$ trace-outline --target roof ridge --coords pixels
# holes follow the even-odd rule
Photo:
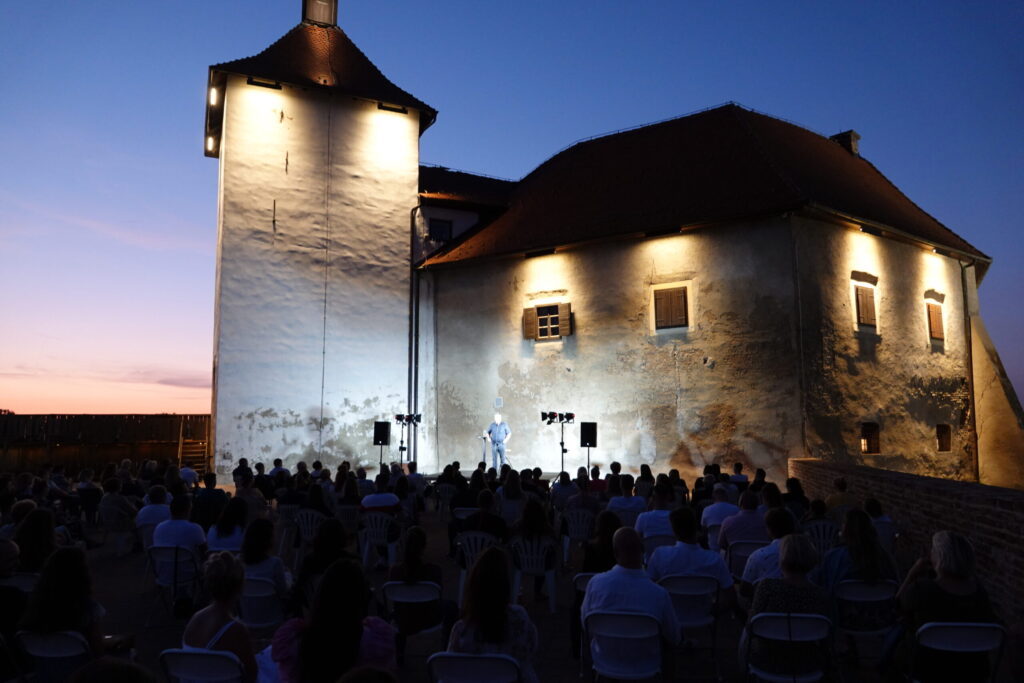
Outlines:
[[[806,192],[787,174],[783,172],[781,165],[768,151],[760,138],[747,121],[738,115],[734,114],[738,123],[752,142],[754,148],[775,174],[777,178],[797,196],[802,204],[806,204],[810,201]],[[756,111],[750,110],[753,115],[767,116]],[[785,122],[790,125],[796,125],[789,122]],[[807,130],[813,134],[817,134]]]

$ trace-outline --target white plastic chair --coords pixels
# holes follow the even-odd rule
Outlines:
[[[440,652],[432,655],[427,661],[430,680],[433,683],[480,683],[484,681],[488,683],[519,683],[521,679],[520,668],[516,659],[508,655],[496,654],[477,655],[447,652]]]
[[[784,642],[819,643],[823,653],[823,662],[827,665],[818,669],[803,673],[777,673],[766,671],[748,662],[748,675],[769,683],[810,683],[821,680],[827,674],[828,652],[828,645],[831,634],[831,621],[822,615],[793,613],[765,613],[754,615],[748,625],[748,632],[751,640],[758,638],[774,641]]]
[[[770,543],[762,541],[747,541],[739,540],[729,544],[726,553],[726,563],[731,573],[737,580],[742,576],[749,558],[753,552],[763,547],[766,547]]]
[[[596,516],[591,511],[584,509],[571,509],[565,511],[561,517],[565,520],[566,533],[562,536],[563,554],[563,563],[568,564],[570,559],[571,545],[575,543],[585,543],[592,535]]]
[[[634,613],[608,611],[589,613],[584,619],[585,637],[589,639],[593,669],[599,676],[620,680],[635,680],[652,678],[658,675],[661,669],[661,639],[659,622],[653,616]]]
[[[268,630],[273,629],[283,623],[285,616],[284,606],[277,592],[277,587],[272,579],[258,577],[245,577],[239,608],[241,620],[246,627],[252,630]]]
[[[644,559],[645,563],[649,561],[655,550],[660,547],[671,546],[675,545],[677,539],[673,536],[667,535],[653,535],[643,537],[644,551]]]
[[[989,680],[996,680],[1005,640],[1005,631],[1001,625],[991,623],[955,622],[930,622],[922,625],[917,631],[915,637],[915,646],[951,653],[994,653],[994,659],[990,667]],[[911,679],[917,681],[916,677],[912,674]]]
[[[389,566],[396,564],[400,536],[391,532],[399,527],[395,518],[385,513],[377,512],[362,513],[361,520],[362,528],[359,533],[363,557],[364,566],[369,567],[374,553],[378,547],[386,547],[387,562]],[[395,536],[394,540],[388,540],[391,535]]]
[[[298,505],[287,504],[283,505],[278,504],[276,509],[277,521],[276,525],[279,533],[277,555],[283,559],[295,560],[297,556],[294,547],[295,539],[298,532],[296,521],[296,517],[300,509]]]
[[[17,639],[21,647],[33,661],[36,681],[40,683],[63,683],[79,668],[90,661],[92,657],[88,642],[82,634],[74,631],[64,631],[52,633],[37,633],[22,631],[17,633]]]
[[[199,649],[168,649],[160,653],[161,665],[169,681],[201,681],[211,683],[241,683],[244,679],[244,669],[238,657],[231,652]]]
[[[720,548],[719,543],[719,538],[721,527],[720,523],[717,525],[712,525],[705,527],[705,531],[707,540],[707,548],[715,552],[719,552]]]
[[[178,546],[152,546],[149,550],[148,556],[158,590],[158,597],[163,601],[165,592],[170,592],[172,603],[184,595],[190,597],[195,596],[200,574],[200,562],[194,551],[189,548]]]
[[[457,556],[460,567],[460,573],[457,600],[458,606],[461,608],[465,582],[469,571],[480,554],[487,549],[499,544],[499,539],[491,534],[483,532],[470,532],[459,533],[456,538]]]
[[[357,533],[358,529],[360,509],[359,505],[344,505],[338,504],[335,509],[335,515],[342,524],[348,534],[353,534]]]
[[[317,511],[309,509],[300,509],[295,514],[294,520],[299,539],[299,546],[294,558],[295,567],[297,569],[306,552],[311,548],[319,528],[329,517]]]
[[[717,648],[717,610],[720,587],[718,581],[714,577],[675,574],[663,577],[658,583],[668,591],[671,596],[679,625],[682,633],[703,628],[710,628],[711,642],[710,649],[712,662],[715,668],[715,679],[720,678],[718,659],[715,655]]]
[[[802,532],[808,536],[818,551],[819,555],[823,557],[829,550],[833,548],[838,537],[839,527],[829,520],[821,519],[805,522],[802,526]]]
[[[383,583],[382,590],[385,612],[388,616],[393,615],[397,607],[403,605],[414,605],[441,601],[442,595],[442,589],[438,584],[430,582],[413,582],[392,581]],[[410,636],[436,632],[441,634],[441,649],[445,648],[446,644],[443,631],[443,618],[434,625],[416,632],[403,635]],[[397,627],[396,621],[392,618],[392,623]]]
[[[517,538],[512,541],[509,547],[512,554],[514,568],[512,582],[512,593],[513,599],[518,596],[523,576],[544,576],[550,612],[555,614],[556,608],[556,567],[547,568],[549,558],[557,556],[554,542],[549,539],[528,539]]]

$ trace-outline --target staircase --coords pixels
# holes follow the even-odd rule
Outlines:
[[[187,466],[193,469],[201,476],[205,473],[208,463],[207,450],[208,442],[204,440],[181,440],[179,448],[179,467],[183,467]]]

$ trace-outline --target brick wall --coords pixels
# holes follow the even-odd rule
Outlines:
[[[933,532],[945,529],[959,533],[970,539],[976,551],[978,574],[989,593],[993,603],[1006,621],[1019,623],[1024,617],[1024,491],[948,480],[859,466],[838,465],[815,459],[790,459],[789,475],[799,478],[809,498],[825,498],[832,489],[832,481],[840,475],[848,481],[848,492],[859,498],[876,497],[896,522],[900,532],[899,554],[904,566],[930,547]]]

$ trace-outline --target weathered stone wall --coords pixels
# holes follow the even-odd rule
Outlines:
[[[372,422],[406,410],[407,383],[409,256],[409,215],[417,203],[419,119],[415,110],[406,115],[377,109],[375,103],[284,87],[280,90],[247,85],[244,78],[230,76],[226,90],[220,168],[219,225],[216,315],[214,411],[216,463],[223,469],[239,457],[321,460],[332,465],[343,459],[377,462],[376,450],[372,446]]]
[[[823,498],[831,491],[833,480],[840,475],[847,480],[849,493],[859,498],[876,497],[894,519],[900,534],[899,545],[913,556],[930,548],[932,535],[939,530],[950,530],[970,538],[977,555],[977,572],[996,607],[1007,621],[1019,623],[1024,616],[1024,550],[1024,492],[966,482],[959,482],[859,466],[848,466],[811,459],[794,459],[789,462],[789,474],[800,479],[808,496]]]
[[[809,218],[793,217],[794,239],[799,279],[808,453],[834,462],[867,464],[891,469],[952,478],[973,478],[973,463],[963,289],[959,262],[915,246]],[[855,277],[866,281],[876,277],[875,300],[877,327],[858,326],[853,290]],[[861,455],[859,424],[863,422],[879,423],[881,455]],[[939,342],[930,338],[925,299],[942,304],[945,340]],[[949,424],[953,430],[951,452],[937,452],[936,424]]]
[[[800,408],[795,337],[796,324],[789,227],[779,220],[655,238],[593,245],[527,259],[517,258],[438,269],[432,273],[436,319],[424,329],[436,328],[436,442],[439,461],[475,462],[481,454],[480,432],[490,423],[495,397],[504,399],[503,413],[513,429],[509,453],[516,467],[535,466],[554,471],[560,467],[559,426],[542,424],[539,411],[575,411],[578,423],[566,428],[566,468],[573,470],[586,462],[586,451],[579,448],[579,421],[598,421],[598,444],[591,461],[604,465],[615,459],[634,472],[645,462],[659,469],[678,467],[687,478],[706,463],[739,461],[783,475],[788,457],[801,454]],[[521,317],[524,307],[555,300],[571,302],[575,333],[556,341],[524,340]],[[669,332],[653,330],[652,288],[679,281],[688,284],[690,327]]]
[[[1015,391],[1003,367],[998,354],[980,316],[973,316],[972,321],[972,343],[977,412],[980,481],[985,484],[1024,489],[1024,417]]]

